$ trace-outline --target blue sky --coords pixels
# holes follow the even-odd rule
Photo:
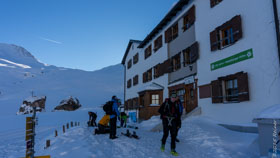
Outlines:
[[[168,12],[177,0],[0,0],[0,42],[5,43],[14,44],[22,46],[32,53],[36,58],[45,63],[53,65],[71,68],[76,68],[90,71],[99,69],[111,65],[120,63],[128,43],[129,39],[143,40]]]

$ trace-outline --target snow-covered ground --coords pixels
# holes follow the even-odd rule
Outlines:
[[[119,138],[115,140],[110,140],[108,135],[93,135],[94,128],[88,128],[86,124],[88,117],[88,111],[93,111],[98,113],[98,120],[100,120],[104,113],[100,105],[109,99],[112,95],[116,95],[122,98],[123,90],[123,67],[120,65],[112,66],[98,71],[90,72],[49,66],[40,62],[25,49],[14,45],[0,44],[0,125],[0,158],[13,158],[24,157],[26,145],[25,140],[25,117],[31,115],[16,115],[23,100],[31,96],[31,91],[37,96],[46,96],[46,112],[38,113],[38,124],[36,127],[36,134],[35,155],[51,155],[52,158],[87,158],[96,157],[100,158],[117,157],[149,158],[170,157],[170,138],[168,138],[165,153],[159,150],[161,142],[162,132],[151,132],[150,130],[162,122],[157,116],[136,125],[140,128],[136,131],[141,140],[131,139],[120,134],[127,130],[122,128],[117,130]],[[178,157],[195,158],[251,158],[258,157],[257,134],[252,134],[240,133],[231,131],[219,126],[217,122],[210,121],[207,117],[194,117],[185,119],[182,124],[182,128],[179,132],[180,143],[177,143],[177,152],[181,155]],[[51,111],[58,105],[60,101],[70,96],[77,97],[83,106],[75,112]],[[71,122],[81,122],[81,126],[71,128],[63,134],[61,126]],[[51,140],[51,148],[44,149],[47,138]],[[58,137],[54,137],[54,130],[58,130]]]
[[[104,113],[101,108],[83,108],[74,112],[48,112],[38,114],[39,120],[39,124],[36,128],[37,135],[36,138],[36,155],[51,155],[52,158],[63,158],[92,157],[105,158],[112,157],[121,158],[125,157],[142,158],[172,157],[170,154],[170,138],[168,138],[165,152],[160,152],[160,141],[162,136],[162,132],[150,132],[151,127],[149,123],[156,125],[162,121],[155,117],[150,120],[138,125],[139,130],[130,129],[131,131],[136,131],[140,138],[139,140],[128,138],[122,135],[121,132],[125,133],[126,129],[122,128],[117,128],[117,134],[119,138],[115,140],[110,140],[108,135],[93,135],[93,127],[88,128],[86,124],[88,118],[87,111],[94,111],[98,113],[98,120],[100,120]],[[257,134],[249,134],[230,131],[203,117],[192,117],[184,120],[178,137],[180,141],[177,145],[177,152],[181,155],[178,157],[195,158],[253,158],[258,157]],[[0,132],[0,157],[11,158],[16,158],[24,155],[25,151],[25,134],[24,129],[10,130],[6,132]],[[62,135],[62,125],[71,121],[81,121],[81,126],[71,128]],[[44,149],[46,139],[51,139],[51,148]],[[58,137],[54,137],[54,131],[58,129]],[[20,123],[24,124],[24,120]]]

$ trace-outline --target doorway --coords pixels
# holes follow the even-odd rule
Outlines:
[[[198,105],[197,87],[197,83],[195,83],[197,82],[185,85],[185,99],[186,109],[186,113],[188,113],[195,109]]]

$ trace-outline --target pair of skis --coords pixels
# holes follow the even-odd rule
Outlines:
[[[123,135],[127,137],[136,139],[140,139],[140,137],[135,133],[137,132],[133,131],[132,135],[128,129],[127,128],[127,132],[125,133],[120,133]]]

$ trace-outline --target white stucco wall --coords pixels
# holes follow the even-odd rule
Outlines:
[[[199,99],[198,103],[202,108],[203,115],[208,116],[219,121],[227,123],[250,123],[255,115],[259,113],[262,109],[275,104],[280,103],[280,79],[279,60],[277,52],[276,38],[273,20],[274,16],[273,17],[272,1],[260,0],[252,2],[252,0],[225,0],[213,8],[210,8],[210,2],[203,0],[196,0],[196,38],[200,45],[200,57],[197,63],[198,65],[198,85],[202,85],[207,84],[219,77],[242,71],[248,72],[250,97],[250,101],[238,103],[224,104],[212,104],[211,98],[207,99]],[[243,38],[230,47],[217,51],[211,52],[210,47],[210,40],[209,33],[219,26],[233,17],[240,14],[242,19]],[[254,58],[244,61],[219,69],[212,71],[210,69],[210,64],[214,62],[228,57],[248,49],[253,48]]]
[[[131,68],[126,71],[126,76],[127,80],[131,78],[133,82],[133,77],[138,74],[139,78],[138,79],[138,84],[135,86],[133,86],[133,83],[131,88],[126,89],[126,99],[130,99],[133,98],[138,97],[138,92],[142,90],[144,86],[148,85],[154,82],[163,86],[166,86],[168,81],[168,77],[165,73],[165,75],[153,80],[149,82],[143,83],[142,79],[144,78],[142,76],[144,72],[145,72],[156,65],[160,63],[161,63],[167,59],[166,46],[167,45],[165,45],[155,52],[153,51],[151,56],[149,57],[145,60],[144,57],[144,51],[146,47],[150,45],[150,43],[143,49],[130,50],[127,57],[126,61],[133,58],[134,55],[138,52],[139,52],[139,60],[137,64],[133,65],[132,66]],[[164,96],[168,94],[165,94],[165,88],[164,90]],[[152,48],[154,48],[153,45]]]
[[[135,49],[138,47],[134,46],[134,50],[130,49],[125,63],[131,59],[132,59],[134,55],[138,52],[139,52],[139,60],[137,64],[133,65],[132,66],[129,70],[126,70],[126,82],[128,79],[132,79],[133,84],[133,77],[138,74],[139,76],[138,85],[134,86],[132,84],[132,88],[126,89],[126,100],[129,99],[133,98],[138,97],[138,92],[142,90],[145,86],[150,84],[154,82],[160,85],[164,86],[163,97],[163,99],[167,97],[168,97],[168,74],[166,74],[156,79],[153,78],[151,82],[147,82],[143,84],[142,77],[143,73],[147,71],[149,69],[160,63],[163,63],[167,58],[168,60],[167,44],[165,42],[165,38],[164,34],[165,30],[171,26],[172,25],[178,20],[182,20],[182,16],[186,13],[193,4],[192,0],[191,3],[183,8],[182,11],[177,14],[149,43],[145,44],[147,45],[142,49]],[[161,34],[162,35],[163,41],[163,45],[160,49],[155,52],[153,51],[151,56],[149,57],[145,60],[144,57],[144,51],[151,43],[152,45],[152,50],[154,47],[154,40],[158,38]],[[180,29],[179,33],[183,33]]]

